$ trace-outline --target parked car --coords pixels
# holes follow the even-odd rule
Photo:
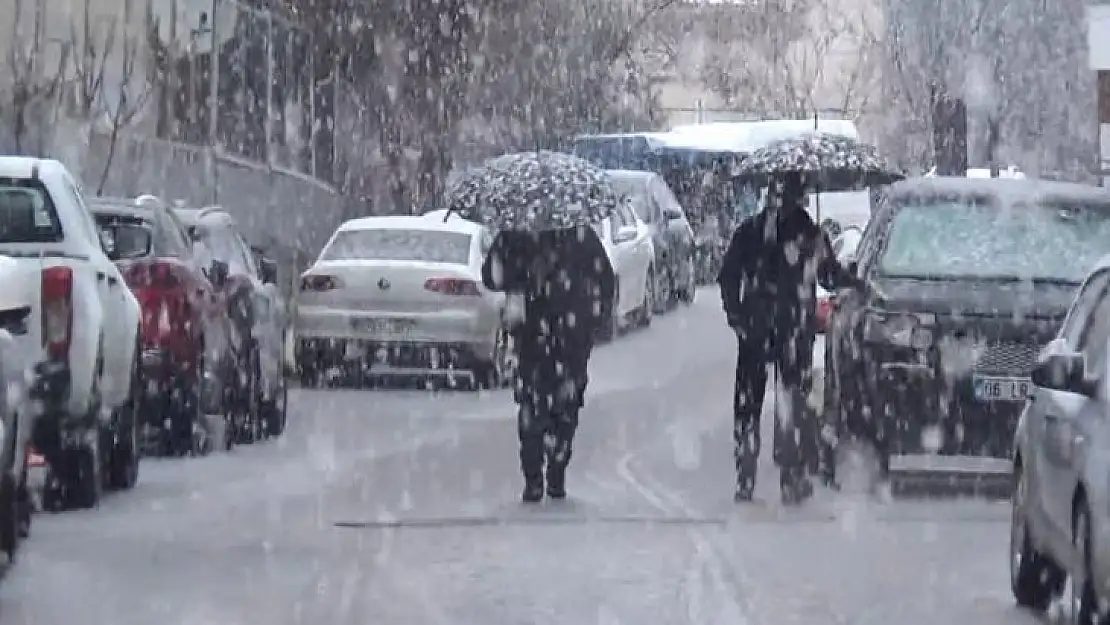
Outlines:
[[[840,263],[846,266],[854,260],[855,252],[862,237],[862,229],[851,227],[841,232],[832,242],[833,252]],[[827,329],[829,319],[835,306],[835,294],[824,290],[819,284],[816,288],[816,316],[818,332],[823,334]]]
[[[616,212],[594,227],[610,260],[616,280],[615,299],[607,308],[613,314],[610,322],[602,327],[600,339],[609,341],[622,331],[633,326],[647,326],[651,324],[655,308],[657,282],[656,278],[654,245],[650,230],[636,214],[630,203],[621,203]]]
[[[1098,263],[1081,288],[1055,338],[1041,351],[1031,375],[1029,397],[1017,427],[1013,457],[1013,487],[1009,563],[1012,593],[1019,605],[1041,613],[1065,591],[1069,577],[1074,623],[1104,623],[1110,621],[1106,607],[1110,598],[1110,486],[1110,455],[1110,370],[1106,364],[1110,342],[1110,256]],[[1105,230],[1095,236],[1106,236]]]
[[[205,413],[219,411],[219,386],[211,379],[213,367],[206,363],[206,352],[221,354],[225,349],[229,320],[225,309],[220,305],[214,288],[192,256],[191,246],[182,224],[171,209],[156,197],[144,196],[136,199],[112,198],[94,198],[89,202],[98,226],[110,234],[115,246],[117,262],[126,283],[138,299],[142,312],[140,337],[143,373],[147,383],[141,400],[148,447],[161,455],[205,454],[210,450],[211,437],[206,428]]]
[[[43,497],[64,507],[92,507],[98,504],[103,487],[126,489],[136,484],[140,461],[138,402],[143,387],[139,341],[140,306],[113,261],[111,242],[99,232],[77,183],[61,162],[23,157],[0,157],[0,253],[41,274],[27,326],[28,332],[45,352],[45,360],[36,366],[44,408],[33,429],[32,441],[54,471]]]
[[[373,373],[447,377],[453,383],[457,374],[469,388],[504,386],[511,381],[511,350],[506,322],[504,294],[487,290],[481,282],[481,267],[493,240],[490,230],[456,216],[446,220],[433,214],[420,217],[370,217],[347,221],[337,229],[314,264],[302,275],[296,327],[298,368],[305,384],[315,384],[332,368],[349,369],[348,363]]]
[[[609,178],[618,191],[630,197],[635,213],[647,227],[651,237],[654,251],[654,312],[663,312],[677,301],[692,303],[696,292],[695,235],[682,207],[662,177],[654,173],[643,171],[619,170],[607,170]]]
[[[876,440],[899,484],[935,484],[938,477],[987,491],[1008,483],[1014,431],[1032,385],[1030,377],[1038,350],[1058,333],[1070,302],[1089,267],[1110,250],[1110,194],[1100,188],[1057,182],[934,177],[894,183],[865,231],[850,269],[877,286],[881,296],[869,299],[855,292],[839,296],[826,341],[825,413],[843,428],[842,433]]]
[[[208,207],[201,209],[177,208],[175,212],[193,243],[194,260],[202,267],[208,267],[206,274],[218,293],[230,320],[229,345],[234,356],[221,367],[220,379],[224,381],[224,409],[228,417],[227,443],[251,443],[262,438],[282,435],[287,422],[287,378],[283,359],[287,323],[285,319],[286,308],[277,284],[277,264],[247,244],[231,214],[219,207]]]
[[[36,412],[30,393],[28,372],[42,359],[43,351],[30,332],[27,324],[39,292],[39,270],[8,257],[0,257],[0,553],[6,554],[9,563],[14,560],[19,543],[29,534],[33,507],[26,454]]]

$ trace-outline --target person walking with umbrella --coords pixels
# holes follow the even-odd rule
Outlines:
[[[518,359],[518,374],[513,393],[517,403],[521,469],[524,479],[523,502],[540,502],[545,494],[554,499],[566,498],[565,475],[572,455],[573,441],[588,382],[588,363],[598,331],[611,315],[616,280],[608,256],[593,226],[609,216],[620,200],[600,170],[575,157],[547,152],[510,155],[496,159],[454,188],[451,210],[499,229],[481,270],[485,287],[507,293],[507,311]]]
[[[785,390],[783,408],[776,401],[774,460],[780,471],[780,486],[784,502],[797,503],[812,495],[813,487],[805,473],[819,450],[816,419],[808,413],[806,401],[811,381],[812,353],[816,333],[813,295],[815,281],[831,292],[843,288],[867,288],[865,284],[837,263],[828,238],[805,211],[805,173],[791,170],[781,174],[781,187],[778,193],[770,192],[765,210],[744,220],[735,230],[724,257],[718,278],[724,310],[729,324],[739,340],[734,396],[734,437],[737,478],[736,501],[751,501],[754,492],[758,457],[761,448],[760,417],[765,392],[767,364],[773,364]]]

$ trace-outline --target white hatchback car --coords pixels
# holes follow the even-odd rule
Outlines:
[[[373,374],[429,375],[466,376],[472,388],[500,386],[510,381],[511,351],[504,315],[505,295],[487,290],[481,282],[481,267],[492,241],[492,233],[476,223],[457,218],[390,216],[353,219],[338,227],[316,261],[302,276],[295,326],[297,359],[302,381],[311,384],[330,369],[359,363]]]

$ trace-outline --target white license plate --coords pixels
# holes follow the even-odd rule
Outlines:
[[[412,324],[406,320],[388,319],[352,319],[351,323],[355,329],[376,334],[403,334],[411,329]]]
[[[986,402],[995,401],[1022,402],[1027,400],[1032,386],[1030,379],[1026,378],[1006,377],[976,377],[972,381],[976,400]]]

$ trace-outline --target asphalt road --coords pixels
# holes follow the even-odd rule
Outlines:
[[[6,625],[130,625],[439,624],[508,625],[573,624],[886,625],[1035,623],[1012,605],[1006,575],[1007,505],[973,501],[900,501],[884,504],[857,495],[822,493],[799,510],[778,505],[777,477],[767,460],[761,470],[758,504],[732,503],[731,398],[734,340],[723,325],[715,291],[701,291],[696,303],[598,350],[591,367],[591,385],[568,480],[569,500],[529,508],[520,503],[514,412],[507,393],[392,391],[297,391],[291,398],[291,427],[283,439],[201,459],[145,461],[137,490],[107,497],[98,510],[38,516],[21,560],[0,586],[0,621]]]

